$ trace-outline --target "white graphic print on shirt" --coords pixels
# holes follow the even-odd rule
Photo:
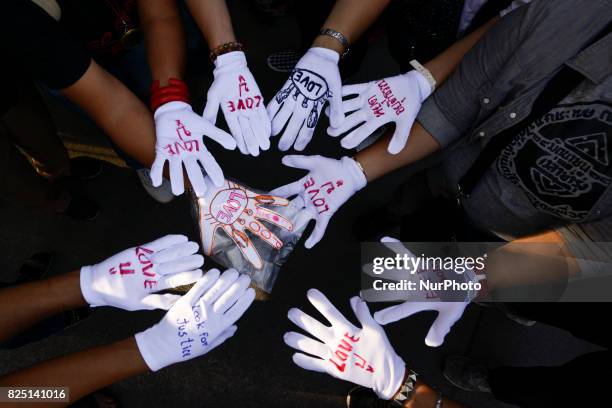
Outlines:
[[[502,152],[497,162],[497,171],[522,190],[537,209],[566,220],[577,221],[584,220],[605,191],[612,183],[612,105],[602,102],[589,102],[559,105],[518,135],[512,141]]]

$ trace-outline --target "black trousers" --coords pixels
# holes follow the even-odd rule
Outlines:
[[[491,370],[489,380],[494,396],[499,400],[525,408],[568,407],[597,407],[610,405],[609,386],[612,376],[612,354],[607,350],[582,355],[557,367],[501,367]],[[511,310],[524,317],[564,329],[577,337],[607,348],[612,338],[612,333],[607,324],[607,317],[612,310],[612,303],[513,303],[508,305]],[[597,324],[596,316],[602,316],[601,324]]]

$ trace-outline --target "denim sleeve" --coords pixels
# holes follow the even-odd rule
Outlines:
[[[582,273],[586,275],[591,275],[612,274],[612,217],[608,217],[601,220],[587,223],[570,225],[556,230],[563,238],[566,242],[570,250],[575,257]]]
[[[523,31],[516,29],[523,25],[526,7],[522,7],[501,20],[485,34],[482,38],[465,56],[456,70],[436,92],[425,101],[417,118],[420,124],[444,147],[463,136],[475,123],[481,108],[480,94],[490,87],[492,81],[502,69],[506,68],[506,64],[522,39]]]

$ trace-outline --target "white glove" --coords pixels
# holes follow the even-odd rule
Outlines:
[[[343,86],[341,96],[358,95],[354,98],[343,101],[343,112],[348,115],[343,123],[339,126],[331,125],[328,129],[328,134],[335,137],[354,129],[342,139],[341,144],[345,149],[351,149],[356,147],[384,124],[395,122],[395,131],[388,147],[389,154],[398,154],[406,145],[412,126],[424,100],[432,93],[431,86],[422,74],[416,71],[411,71],[406,74],[362,84]]]
[[[443,344],[445,337],[450,331],[452,327],[462,316],[467,306],[477,294],[473,292],[465,293],[465,301],[444,301],[440,298],[440,294],[433,291],[418,291],[411,292],[411,299],[400,304],[386,308],[375,313],[374,317],[379,324],[384,325],[406,318],[423,311],[437,311],[438,315],[425,338],[426,346],[437,347]],[[406,280],[415,282],[417,288],[420,280],[436,282],[452,279],[463,282],[476,281],[476,276],[471,269],[459,274],[453,270],[427,270],[420,267],[415,273],[409,275],[409,271],[403,270],[392,270],[384,272],[377,277],[399,282]],[[398,255],[402,256],[406,255],[412,259],[416,256],[398,240],[390,237],[384,237],[380,241]],[[386,300],[382,298],[388,292],[377,292],[373,289],[362,290],[362,296],[372,300],[376,297],[377,301]],[[389,294],[396,297],[395,293]]]
[[[337,52],[324,48],[315,47],[309,49],[305,55],[299,61],[283,87],[270,102],[267,108],[272,122],[272,135],[277,136],[289,121],[285,131],[279,142],[279,149],[286,152],[293,144],[295,149],[299,151],[303,150],[310,141],[321,114],[322,109],[329,98],[331,110],[330,119],[332,127],[339,127],[344,120],[344,114],[342,109],[341,86],[341,79],[338,67],[339,56]]]
[[[338,311],[322,293],[315,289],[309,289],[307,296],[312,305],[331,323],[331,327],[318,321],[296,308],[289,310],[288,316],[291,321],[306,332],[316,338],[316,340],[295,332],[289,332],[284,335],[285,343],[295,349],[308,354],[294,353],[293,362],[304,369],[327,373],[337,378],[370,388],[382,399],[390,399],[398,392],[403,381],[406,369],[404,361],[395,352],[388,340],[384,331],[372,317],[365,302],[358,297],[351,298],[350,303],[353,310],[362,327],[361,329],[354,326]]]
[[[354,159],[344,157],[339,160],[327,158],[318,155],[310,156],[289,155],[282,159],[283,165],[306,170],[310,170],[308,174],[299,180],[275,189],[269,194],[284,197],[297,196],[293,202],[299,207],[304,207],[309,219],[314,219],[316,223],[313,231],[305,243],[306,248],[311,248],[320,241],[324,234],[331,218],[334,214],[346,201],[367,184],[366,177]]]
[[[200,268],[204,262],[204,258],[196,253],[200,247],[194,242],[189,242],[187,237],[182,235],[168,235],[150,243],[125,250],[96,265],[82,267],[80,273],[80,286],[84,298],[92,307],[103,306],[112,306],[127,310],[136,310],[169,309],[181,296],[169,294],[159,295],[153,293],[178,286],[190,284],[198,280],[202,275]]]
[[[379,324],[384,325],[406,318],[423,311],[437,311],[438,315],[427,334],[425,340],[426,345],[432,347],[437,347],[442,345],[446,336],[450,331],[452,327],[462,316],[469,302],[444,302],[440,301],[420,302],[407,301],[407,302],[384,309],[375,313],[374,317]]]
[[[183,163],[195,193],[199,196],[203,195],[205,189],[203,177],[200,165],[217,185],[223,183],[224,178],[222,170],[204,144],[202,135],[206,135],[220,144],[227,149],[232,150],[237,146],[235,140],[227,133],[193,112],[191,106],[185,102],[173,101],[160,106],[155,112],[154,116],[156,128],[156,157],[151,169],[151,179],[155,187],[161,186],[163,169],[167,160],[169,165],[170,180],[173,194],[180,195],[184,192],[183,169]]]
[[[205,354],[222,343],[234,334],[237,328],[234,324],[251,305],[255,297],[254,289],[249,288],[250,278],[246,275],[239,275],[233,268],[226,271],[220,276],[219,270],[213,269],[204,275],[166,314],[159,323],[146,330],[135,335],[137,344],[144,361],[153,372],[169,365],[189,360]]]
[[[259,156],[259,150],[268,150],[270,146],[270,140],[271,126],[262,95],[253,76],[247,66],[246,58],[243,52],[237,51],[218,56],[215,61],[214,80],[207,94],[207,101],[203,115],[205,119],[214,124],[216,123],[219,105],[221,105],[226,121],[241,153]]]
[[[205,180],[209,187],[204,197],[198,199],[200,230],[204,253],[209,256],[215,251],[215,238],[218,229],[222,229],[240,250],[243,256],[257,269],[263,268],[264,263],[252,240],[246,232],[248,231],[251,236],[257,237],[276,250],[280,250],[284,244],[266,225],[270,224],[293,232],[294,227],[291,221],[264,206],[286,206],[290,203],[286,199],[269,195],[258,194],[236,183],[226,180],[221,187],[210,186],[208,176]]]

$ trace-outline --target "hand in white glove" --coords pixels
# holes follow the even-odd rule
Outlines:
[[[348,115],[340,126],[333,125],[328,128],[328,134],[335,137],[354,129],[342,139],[341,144],[344,148],[349,149],[355,148],[381,126],[391,122],[395,122],[395,131],[388,147],[389,154],[398,154],[406,145],[412,126],[424,100],[432,93],[431,86],[422,74],[416,71],[411,71],[406,74],[362,84],[343,86],[342,91],[342,96],[356,95],[357,97],[343,101],[343,112]]]
[[[202,275],[200,268],[203,264],[205,258],[196,253],[200,247],[194,242],[189,242],[187,237],[182,235],[168,235],[153,242],[125,250],[96,265],[82,267],[80,273],[80,284],[83,297],[92,307],[101,306],[112,306],[127,310],[134,310],[169,309],[181,296],[169,294],[159,295],[153,293],[178,286],[190,284],[198,280]]]
[[[243,256],[257,269],[261,269],[264,265],[262,258],[246,231],[259,238],[276,250],[282,249],[284,243],[265,225],[269,224],[292,231],[294,227],[291,221],[264,206],[286,206],[290,203],[286,199],[269,195],[258,194],[236,183],[226,180],[222,187],[213,187],[208,177],[204,180],[208,186],[205,196],[198,199],[200,230],[204,253],[210,256],[215,250],[215,237],[218,229],[222,229],[240,250]]]
[[[416,302],[408,301],[379,311],[374,314],[376,320],[379,324],[384,325],[398,321],[406,318],[423,311],[437,311],[438,315],[427,334],[425,340],[425,344],[430,347],[437,347],[442,345],[446,336],[450,331],[455,323],[460,320],[469,302],[443,302],[439,301],[421,302]]]
[[[226,121],[241,153],[259,156],[259,150],[268,150],[270,146],[270,140],[271,126],[262,95],[253,76],[247,66],[246,58],[243,52],[238,51],[220,55],[215,61],[214,80],[207,94],[207,102],[203,114],[204,118],[212,123],[216,123],[219,106],[221,105]]]
[[[269,116],[272,121],[272,135],[277,136],[289,121],[287,127],[279,142],[279,150],[286,151],[293,145],[296,150],[300,151],[304,149],[311,139],[324,105],[329,100],[331,109],[330,120],[332,127],[340,127],[345,118],[342,108],[341,87],[341,79],[338,67],[339,56],[337,52],[324,48],[312,47],[299,61],[288,79],[282,88],[270,102],[267,108]]]
[[[194,113],[190,105],[184,102],[174,101],[160,106],[154,113],[156,129],[156,157],[151,169],[151,179],[155,187],[161,186],[163,169],[166,161],[168,161],[172,192],[176,195],[180,195],[184,192],[183,169],[183,164],[195,193],[199,196],[204,195],[205,187],[200,164],[216,185],[222,184],[224,179],[223,172],[215,159],[205,146],[202,135],[206,135],[220,144],[227,149],[233,150],[236,146],[235,140],[228,134],[200,116]]]
[[[221,344],[235,333],[237,328],[234,324],[251,305],[255,297],[254,289],[249,288],[250,278],[246,275],[240,275],[232,268],[221,274],[214,268],[207,273],[170,309],[159,323],[135,336],[138,347],[143,358],[150,369],[156,371],[169,365],[192,359],[205,354]]]
[[[375,313],[374,317],[379,324],[384,325],[406,318],[423,311],[437,311],[438,315],[425,338],[425,343],[431,347],[437,347],[443,344],[445,337],[450,331],[452,327],[462,316],[467,306],[476,295],[476,292],[456,293],[451,293],[447,296],[454,297],[460,296],[463,301],[442,301],[441,294],[434,291],[416,290],[410,293],[410,300],[394,306],[389,307]],[[399,282],[408,280],[416,283],[415,287],[419,289],[419,281],[440,282],[447,280],[454,280],[460,283],[473,282],[477,281],[476,275],[469,269],[460,273],[453,270],[436,270],[419,267],[413,274],[406,270],[388,270],[377,276],[381,278]],[[410,258],[417,257],[397,239],[385,237],[380,241],[396,254],[403,258],[405,254]],[[390,291],[383,292],[367,289],[361,293],[364,298],[377,301],[388,300],[382,297]],[[394,292],[389,296],[397,296]]]
[[[284,197],[297,196],[293,202],[299,207],[304,207],[310,219],[314,219],[316,223],[313,231],[305,243],[306,248],[311,248],[320,241],[324,234],[331,218],[334,214],[346,201],[367,184],[366,178],[363,172],[353,159],[345,157],[339,160],[327,158],[318,155],[314,156],[306,156],[290,155],[284,157],[282,161],[284,165],[305,170],[310,170],[308,174],[299,180],[273,190],[269,194]]]
[[[294,353],[293,362],[304,369],[327,373],[333,376],[372,389],[381,399],[390,399],[398,392],[403,381],[406,369],[404,361],[397,355],[390,344],[384,331],[373,319],[366,304],[358,297],[351,298],[350,305],[363,328],[358,328],[351,324],[330,302],[322,293],[315,289],[310,289],[307,294],[308,299],[319,312],[331,323],[331,327],[321,323],[298,309],[293,308],[288,313],[289,319],[304,331],[313,336],[316,340],[295,332],[289,332],[284,335],[284,340],[287,345],[304,353]]]

